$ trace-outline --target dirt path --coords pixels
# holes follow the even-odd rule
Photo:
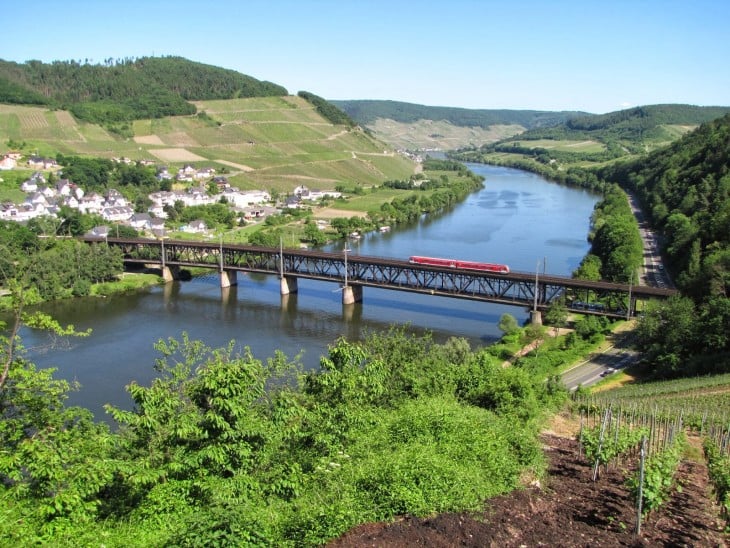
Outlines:
[[[683,488],[665,506],[643,524],[640,537],[634,534],[635,510],[625,483],[625,471],[613,467],[603,474],[597,483],[591,482],[592,469],[579,455],[577,442],[570,437],[552,432],[543,436],[544,450],[549,460],[549,474],[542,486],[534,486],[488,501],[482,516],[473,517],[457,514],[444,514],[425,519],[403,518],[391,524],[367,524],[354,529],[328,546],[335,547],[406,547],[417,546],[440,547],[466,546],[473,547],[522,547],[545,546],[576,547],[654,546],[726,547],[730,537],[722,532],[718,508],[710,497],[706,468],[703,462],[684,461],[678,470],[677,481]]]

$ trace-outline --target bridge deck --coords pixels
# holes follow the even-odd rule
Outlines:
[[[562,300],[570,310],[584,313],[623,317],[634,314],[636,301],[666,298],[676,293],[676,290],[646,286],[633,286],[602,281],[589,281],[537,273],[517,272],[502,274],[481,271],[412,264],[405,260],[309,250],[293,250],[197,241],[106,238],[106,244],[121,248],[126,263],[158,264],[165,266],[214,268],[222,271],[258,272],[286,277],[305,278],[335,282],[345,285],[369,286],[544,309],[557,300]],[[90,243],[101,241],[94,238],[85,238]]]

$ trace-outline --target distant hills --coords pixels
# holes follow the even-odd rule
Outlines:
[[[551,127],[532,128],[521,134],[505,141],[524,140],[553,139],[559,140],[564,139],[593,139],[608,144],[613,141],[620,141],[626,144],[638,144],[643,141],[667,138],[666,126],[696,126],[722,116],[730,111],[730,107],[711,106],[706,107],[682,104],[659,104],[632,108],[600,115],[587,115],[571,117],[564,121]]]
[[[468,146],[476,147],[522,133],[528,129],[553,126],[563,123],[572,117],[582,116],[588,113],[577,111],[554,112],[533,110],[475,109],[421,105],[403,102],[375,100],[330,101],[345,112],[355,121],[395,147],[410,150],[451,150]]]
[[[584,112],[574,111],[564,111],[558,112],[531,110],[487,109],[471,109],[435,106],[427,106],[403,102],[380,100],[335,100],[330,102],[337,106],[362,125],[366,126],[380,119],[385,118],[402,123],[412,123],[421,120],[446,121],[456,126],[487,128],[496,125],[518,125],[527,129],[558,125],[573,117],[588,115]]]
[[[719,117],[730,111],[730,107],[702,107],[690,105],[650,105],[600,115],[577,111],[550,111],[493,109],[470,109],[427,106],[394,101],[354,100],[350,101],[331,101],[357,122],[374,132],[382,139],[396,146],[407,148],[441,148],[445,150],[486,147],[499,150],[500,145],[514,147],[515,142],[547,140],[562,141],[582,141],[591,140],[607,146],[617,144],[632,152],[642,149],[648,140],[651,144],[667,144],[698,125]]]

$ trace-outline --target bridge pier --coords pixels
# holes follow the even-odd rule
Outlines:
[[[280,295],[288,295],[291,293],[298,293],[298,281],[296,277],[290,276],[284,276],[280,278]]]
[[[180,279],[180,267],[175,265],[171,266],[161,266],[161,275],[165,283],[168,283]]]
[[[542,314],[540,310],[531,310],[530,313],[530,323],[533,325],[539,326],[543,324],[542,318]]]
[[[363,293],[362,286],[354,285],[348,285],[342,287],[342,303],[346,305],[362,302],[363,298]]]
[[[222,270],[220,273],[220,284],[221,288],[226,288],[237,285],[237,270]]]

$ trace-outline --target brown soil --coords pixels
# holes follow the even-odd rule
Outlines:
[[[683,461],[675,478],[682,489],[674,494],[666,505],[642,523],[640,536],[635,535],[636,511],[624,482],[627,471],[612,467],[602,474],[596,483],[592,482],[592,468],[581,458],[577,441],[554,430],[543,435],[544,450],[550,461],[548,475],[542,486],[532,486],[489,501],[481,515],[446,514],[424,519],[405,517],[391,523],[364,524],[327,545],[332,548],[366,547],[409,547],[416,546],[439,547],[532,547],[536,546],[567,547],[658,546],[727,547],[730,536],[723,534],[718,505],[714,504],[704,462]]]

